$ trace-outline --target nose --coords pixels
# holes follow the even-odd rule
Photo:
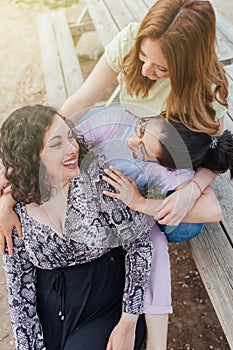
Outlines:
[[[130,149],[134,151],[136,151],[140,143],[140,139],[137,135],[135,131],[127,138],[127,144]]]
[[[76,153],[78,149],[78,144],[76,140],[75,139],[71,141],[68,141],[68,152],[69,154]]]
[[[151,65],[150,61],[146,61],[146,63],[145,61],[142,67],[142,75],[145,76],[146,76],[151,73],[152,69],[152,63]]]

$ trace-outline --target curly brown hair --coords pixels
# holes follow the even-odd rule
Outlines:
[[[45,133],[49,129],[53,122],[55,115],[60,116],[68,125],[71,129],[77,142],[79,143],[80,151],[79,164],[88,152],[88,148],[82,135],[77,134],[74,130],[72,123],[59,113],[57,109],[49,106],[45,106],[38,104],[33,106],[24,106],[14,111],[6,120],[1,127],[0,136],[0,156],[5,167],[6,171],[5,175],[12,185],[12,196],[18,202],[23,202],[27,204],[34,202],[39,205],[50,199],[52,187],[46,176],[45,168],[41,162],[40,158],[40,154],[43,148],[43,141]]]

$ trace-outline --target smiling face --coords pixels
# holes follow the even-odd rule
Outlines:
[[[71,179],[79,175],[80,171],[78,164],[79,152],[79,146],[77,142],[74,138],[71,130],[69,126],[57,115],[55,115],[52,124],[46,132],[44,136],[43,142],[44,146],[40,154],[41,161],[46,169],[46,175],[50,181],[52,185],[59,188]]]
[[[134,159],[140,159],[144,161],[154,162],[158,162],[157,158],[158,159],[161,153],[161,145],[159,140],[159,136],[161,129],[160,123],[154,123],[157,125],[153,126],[149,125],[151,121],[140,119],[135,128],[132,134],[129,135],[126,141],[127,147],[132,151]]]
[[[156,80],[168,77],[169,75],[167,64],[167,62],[165,58],[158,40],[148,38],[144,38],[141,43],[139,54],[139,59],[143,62],[142,71],[142,75],[152,80]]]

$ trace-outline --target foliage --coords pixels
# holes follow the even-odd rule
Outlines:
[[[12,3],[17,4],[23,3],[29,5],[37,5],[43,7],[41,6],[46,6],[51,9],[56,9],[62,7],[69,7],[73,5],[73,4],[77,4],[78,0],[36,0],[38,1],[30,0],[8,0]]]

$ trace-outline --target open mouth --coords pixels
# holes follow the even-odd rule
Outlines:
[[[63,162],[63,166],[67,168],[72,169],[76,168],[78,165],[78,161],[76,157],[75,159],[69,160]]]

